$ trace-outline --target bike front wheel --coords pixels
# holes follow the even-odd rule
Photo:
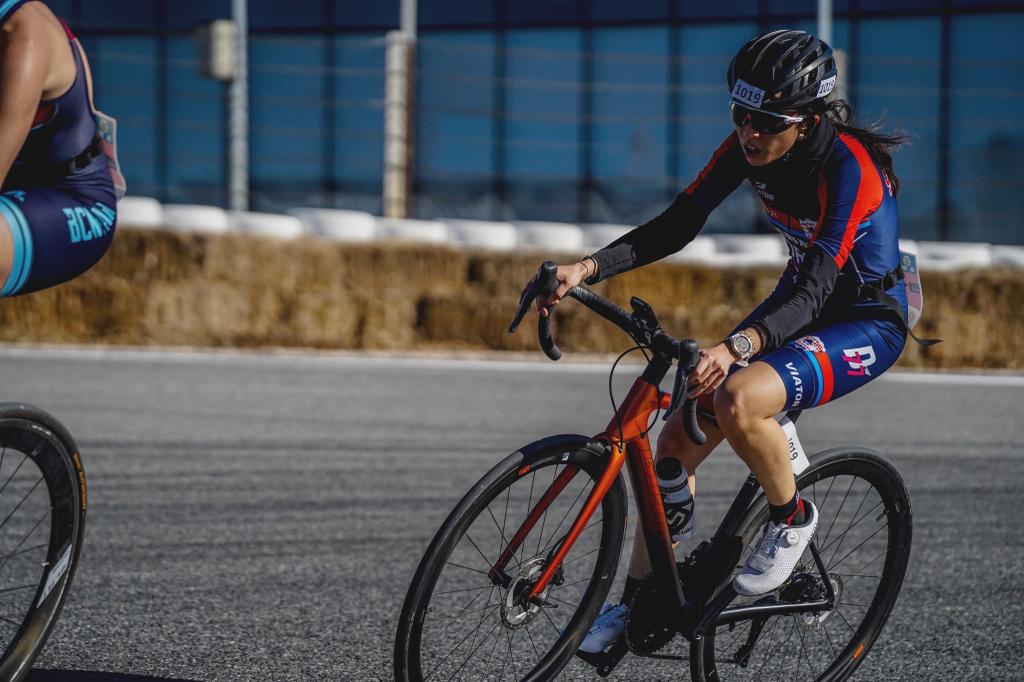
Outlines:
[[[703,638],[691,644],[692,679],[702,682],[728,682],[774,678],[836,681],[848,679],[864,659],[888,619],[897,598],[908,565],[912,531],[910,497],[897,470],[881,456],[868,450],[837,448],[812,457],[810,466],[796,478],[801,496],[813,502],[820,512],[814,542],[835,596],[832,609],[740,620],[710,628]],[[827,598],[825,579],[808,547],[788,580],[777,590],[764,596],[735,599],[729,606],[809,603]],[[763,495],[751,508],[742,527],[744,550],[737,567],[743,566],[770,515]]]
[[[543,606],[523,599],[554,555],[600,477],[608,459],[606,445],[579,437],[554,437],[514,452],[482,478],[457,506],[432,541],[417,570],[403,606],[395,646],[395,674],[398,681],[447,680],[550,680],[568,665],[611,587],[622,546],[626,513],[626,494],[621,475],[616,479],[542,595]],[[531,516],[534,522],[506,563],[501,579],[492,579],[492,569]],[[592,669],[579,662],[579,671],[564,670],[567,679],[592,679]]]
[[[20,404],[0,404],[0,643],[3,653],[0,663],[0,680],[15,682],[24,678],[46,641],[57,619],[70,587],[82,546],[86,505],[85,477],[77,449],[69,433],[54,417],[36,408]]]

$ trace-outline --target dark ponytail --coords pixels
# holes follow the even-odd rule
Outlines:
[[[852,107],[845,100],[839,99],[828,102],[817,98],[808,105],[809,113],[827,116],[837,131],[851,135],[864,145],[873,159],[883,170],[892,184],[894,195],[898,193],[899,181],[893,169],[892,151],[906,142],[907,136],[899,132],[888,134],[882,132],[879,123],[872,124],[865,128],[853,126],[854,118]]]

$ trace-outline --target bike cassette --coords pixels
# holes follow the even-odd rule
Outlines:
[[[642,656],[653,654],[665,646],[674,638],[676,631],[673,621],[674,608],[667,607],[664,596],[657,588],[653,581],[646,581],[637,591],[630,605],[625,624],[625,640],[631,653]]]

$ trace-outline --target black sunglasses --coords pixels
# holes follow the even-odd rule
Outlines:
[[[782,132],[794,124],[802,122],[805,117],[788,115],[752,109],[732,101],[730,105],[732,119],[737,128],[741,128],[745,125],[749,124],[755,132],[774,135]]]

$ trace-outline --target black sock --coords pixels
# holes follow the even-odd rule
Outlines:
[[[640,587],[642,587],[644,580],[627,575],[620,603],[627,604],[631,603]]]
[[[783,505],[774,505],[769,503],[771,521],[777,524],[797,525],[802,524],[806,520],[804,502],[797,491],[791,500]]]

